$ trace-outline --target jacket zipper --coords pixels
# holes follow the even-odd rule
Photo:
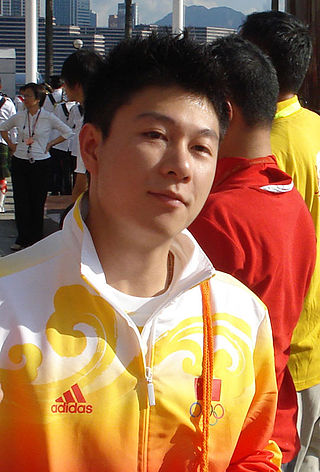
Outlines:
[[[145,377],[147,385],[147,390],[148,404],[145,411],[142,424],[143,430],[142,441],[142,465],[141,469],[143,472],[147,472],[148,443],[149,432],[150,408],[155,406],[155,396],[153,380],[153,373],[152,368],[154,360],[153,358],[154,356],[154,342],[156,321],[154,320],[152,324],[149,336],[148,343],[148,347],[145,359]]]
[[[154,386],[152,380],[152,371],[151,367],[146,367],[146,374],[147,386],[149,405],[150,407],[155,405],[155,399]]]

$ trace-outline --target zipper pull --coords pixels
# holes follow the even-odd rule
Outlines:
[[[149,404],[150,406],[154,406],[155,404],[155,399],[154,386],[152,380],[152,370],[150,367],[146,367],[146,375],[147,385]]]

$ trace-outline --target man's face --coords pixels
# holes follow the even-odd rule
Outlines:
[[[70,101],[76,101],[81,103],[83,102],[83,98],[82,87],[78,84],[71,86],[66,82],[65,81],[63,87],[67,96],[69,102]]]
[[[86,159],[86,130],[81,136],[82,152],[87,168],[91,174],[89,222],[100,219],[99,226],[103,220],[110,228],[121,228],[133,235],[166,238],[172,238],[191,223],[200,211],[209,193],[215,171],[219,138],[219,124],[215,111],[207,99],[193,95],[178,87],[149,87],[138,93],[125,105],[119,108],[113,119],[108,137],[104,141],[100,132],[94,152],[94,159]],[[94,125],[84,125],[90,128]]]

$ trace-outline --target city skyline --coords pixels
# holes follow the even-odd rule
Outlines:
[[[254,11],[260,11],[272,8],[271,7],[271,0],[185,0],[185,6],[196,5],[201,5],[208,8],[225,6],[241,12],[245,14],[248,14]],[[151,24],[159,20],[172,11],[172,0],[163,0],[160,2],[157,0],[132,0],[138,2],[139,12],[139,16],[141,24]],[[119,0],[95,0],[91,0],[91,10],[97,13],[97,26],[107,26],[109,15],[117,14]],[[41,0],[41,13],[43,17],[45,14],[45,0]],[[280,9],[284,8],[285,0],[280,0]]]
[[[271,8],[271,0],[189,0],[185,0],[185,6],[196,5],[201,5],[208,8],[225,6],[241,12],[245,14],[248,14],[254,11],[259,11]],[[163,0],[160,2],[157,0],[136,0],[139,7],[139,12],[140,22],[144,24],[150,24],[159,20],[172,11],[172,0]],[[118,0],[109,0],[108,3],[104,0],[91,0],[91,9],[96,12],[98,16],[98,26],[103,26],[107,24],[108,16],[117,12],[117,8]],[[280,2],[280,4],[285,2]]]

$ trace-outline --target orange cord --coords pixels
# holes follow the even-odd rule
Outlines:
[[[212,314],[210,294],[210,285],[208,280],[201,284],[202,301],[203,309],[203,354],[202,369],[203,391],[203,427],[202,450],[202,454],[200,466],[200,472],[209,472],[209,460],[208,456],[209,442],[209,435],[212,391],[213,375],[213,359],[214,351],[212,318]]]

